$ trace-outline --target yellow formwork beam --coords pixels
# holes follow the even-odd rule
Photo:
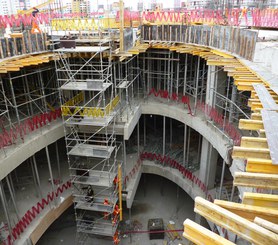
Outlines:
[[[259,137],[264,138],[266,137],[266,134],[264,129],[260,129],[262,130],[259,130]]]
[[[243,199],[242,203],[247,205],[251,205],[256,206],[278,210],[278,195],[269,194],[253,193],[248,192],[244,192]]]
[[[257,130],[264,129],[263,122],[264,121],[256,120],[244,119],[240,119],[239,124],[239,129],[246,130]]]
[[[235,172],[233,184],[235,185],[233,186],[242,186],[255,188],[272,189],[278,189],[278,175],[276,174],[269,174],[257,173],[239,172]]]
[[[257,120],[261,121],[262,120],[262,116],[261,113],[252,113],[251,116],[251,120]]]
[[[234,58],[234,56],[228,54],[218,50],[211,50],[211,52],[217,55],[221,56],[225,58]]]
[[[277,234],[278,234],[278,225],[271,222],[265,220],[258,217],[257,217],[254,219],[254,223],[264,228]]]
[[[261,148],[251,148],[235,146],[233,148],[232,159],[239,158],[245,159],[252,158],[269,159],[271,159],[270,152],[270,150],[269,149]]]
[[[254,83],[246,82],[239,82],[237,85],[237,89],[240,91],[252,91],[253,87],[252,83],[253,84]]]
[[[260,245],[273,245],[278,243],[278,235],[263,228],[227,210],[223,208],[200,197],[195,197],[195,206],[194,211],[207,219],[220,226],[234,233],[252,243]]]
[[[278,223],[278,210],[270,208],[248,205],[240,203],[236,203],[222,200],[216,200],[218,199],[214,200],[214,204],[215,204],[230,211],[235,214],[250,221],[254,221],[255,217],[259,217],[274,223]]]
[[[190,241],[197,245],[204,245],[202,244],[209,245],[231,245],[235,244],[226,239],[209,230],[198,224],[194,222],[189,219],[186,219],[183,224],[184,226],[184,231],[183,236],[189,240]]]
[[[267,140],[266,138],[252,137],[242,137],[241,140],[241,147],[252,148],[268,148]]]
[[[261,159],[248,159],[247,161],[246,170],[247,172],[258,173],[274,174],[278,174],[278,165],[273,164],[271,160]]]

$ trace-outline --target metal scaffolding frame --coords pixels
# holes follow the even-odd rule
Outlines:
[[[100,38],[98,42],[94,40],[94,46],[79,46],[74,49],[59,49],[54,51],[58,53],[60,59],[56,61],[56,65],[57,77],[60,88],[60,99],[65,132],[65,138],[71,179],[74,187],[73,189],[74,203],[77,225],[77,244],[84,244],[90,235],[99,235],[113,237],[118,227],[119,219],[114,212],[118,202],[118,184],[117,179],[118,167],[123,163],[117,158],[122,145],[123,144],[116,142],[115,129],[115,121],[117,116],[120,112],[121,104],[121,98],[115,77],[111,75],[115,65],[112,61],[112,50],[113,44],[111,39],[103,42]],[[91,194],[87,191],[93,190]]]

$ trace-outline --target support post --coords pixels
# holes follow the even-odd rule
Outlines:
[[[191,133],[191,129],[192,128],[188,127],[188,138],[187,145],[187,149],[186,153],[187,153],[186,162],[186,166],[188,169],[189,165],[189,160],[190,146],[190,141]]]
[[[33,160],[32,162],[34,167],[35,175],[36,173],[36,178],[39,190],[39,194],[42,199],[42,191],[40,181],[39,174],[36,161],[35,155],[33,155],[32,160]]]
[[[170,149],[172,149],[172,142],[173,138],[172,140],[173,137],[172,126],[172,120],[170,117]]]
[[[8,226],[9,232],[9,234],[12,238],[12,230],[10,218],[7,207],[7,204],[4,191],[2,181],[0,181],[0,196],[2,204],[4,211],[4,212]]]
[[[165,146],[166,148],[165,140],[166,134],[165,133],[166,129],[165,131],[166,123],[166,119],[164,115],[163,117],[163,151],[162,155],[165,156]]]
[[[220,199],[221,201],[222,191],[224,178],[225,172],[225,168],[226,164],[224,159],[223,161],[222,166],[221,180],[220,184],[219,193],[218,199]]]
[[[48,165],[50,176],[50,180],[52,188],[52,191],[55,191],[55,189],[53,177],[51,165],[49,154],[48,146],[45,147],[45,148],[47,159]],[[56,197],[55,199],[55,206],[56,204]]]
[[[6,180],[7,184],[10,194],[13,204],[15,211],[18,221],[20,220],[18,209],[16,204],[15,197],[10,184],[8,176],[6,176]]]
[[[137,128],[137,149],[138,159],[140,156],[140,122],[138,119]]]
[[[186,154],[187,140],[187,125],[184,125],[184,141],[183,156],[183,166],[187,165],[186,164]]]
[[[143,140],[144,142],[143,143],[145,148],[146,144],[146,116],[144,113],[143,117],[144,119],[144,139]]]
[[[61,172],[60,163],[59,153],[58,144],[56,140],[55,145],[56,153],[57,161],[58,175],[59,181],[63,181],[62,180]]]
[[[196,73],[196,78],[195,95],[194,110],[194,116],[196,113],[197,104],[198,96],[199,80],[199,76],[200,62],[200,56],[198,56],[197,68]]]

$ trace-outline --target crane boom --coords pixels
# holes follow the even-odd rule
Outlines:
[[[42,8],[54,2],[56,0],[49,0],[45,2],[34,7],[40,10]],[[32,8],[31,8],[27,10],[22,10],[18,11],[18,14],[31,14],[34,10],[33,6]]]

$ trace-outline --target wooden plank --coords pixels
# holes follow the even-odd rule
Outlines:
[[[254,221],[255,217],[259,217],[274,223],[278,223],[278,210],[272,209],[273,208],[268,208],[257,206],[248,205],[241,203],[237,203],[221,200],[219,200],[215,199],[214,202],[215,204],[228,210],[237,215],[250,221]]]
[[[269,149],[263,148],[251,148],[235,146],[233,148],[232,157],[233,159],[238,158],[246,159],[251,158],[269,159],[271,159],[270,154],[270,153]]]
[[[257,173],[239,172],[235,172],[233,184],[235,185],[233,186],[241,186],[257,188],[270,189],[278,189],[278,175],[276,174],[267,174]]]
[[[241,147],[252,148],[268,148],[267,140],[266,138],[252,137],[242,137],[241,140]]]
[[[273,245],[278,243],[278,235],[263,228],[223,208],[200,197],[195,197],[195,206],[194,211],[207,219],[220,226],[234,233],[252,243],[262,245]]]
[[[240,119],[239,124],[239,129],[246,130],[257,130],[264,129],[264,126],[263,121],[256,120],[244,119]]]
[[[243,200],[242,202],[243,204],[256,206],[278,210],[278,195],[269,194],[253,193],[249,192],[245,192],[243,196]]]
[[[258,217],[256,217],[254,221],[254,223],[264,228],[277,234],[278,234],[278,225],[271,222],[265,220]]]
[[[268,91],[263,84],[253,84],[253,86],[262,104],[264,109],[274,110],[278,110],[278,106],[275,101],[269,93]]]
[[[247,172],[259,173],[274,174],[278,174],[278,165],[274,165],[271,160],[261,159],[254,159],[250,158],[247,160],[246,171]]]
[[[184,226],[184,231],[183,236],[195,244],[200,245],[230,245],[235,244],[231,242],[213,232],[194,222],[189,219],[186,219],[183,224]]]
[[[30,237],[32,244],[36,244],[41,237],[53,222],[68,208],[72,205],[73,201],[73,197],[71,196],[67,198],[55,209],[52,209],[43,217],[38,225],[31,234]]]
[[[270,111],[263,109],[261,112],[267,140],[268,142],[268,147],[269,145],[271,159],[273,164],[277,164],[278,166],[278,113],[274,111]]]
[[[260,120],[261,121],[262,120],[262,116],[261,113],[252,113],[251,115],[251,119],[254,120]]]

